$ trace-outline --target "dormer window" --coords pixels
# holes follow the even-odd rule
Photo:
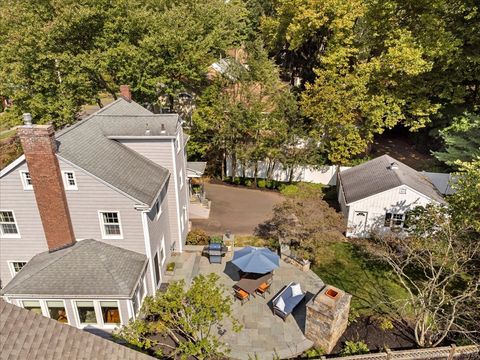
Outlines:
[[[64,171],[63,174],[64,181],[64,185],[66,190],[78,190],[78,189],[74,172],[72,171]]]
[[[31,177],[28,171],[21,171],[20,174],[21,174],[21,178],[24,190],[33,190],[33,187]]]

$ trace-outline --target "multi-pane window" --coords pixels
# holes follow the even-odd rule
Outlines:
[[[120,319],[120,315],[117,301],[100,301],[100,305],[104,324],[118,324],[121,322]]]
[[[165,246],[165,237],[163,236],[161,241],[160,254],[161,263],[162,265],[164,264],[166,259]]]
[[[156,212],[155,219],[158,219],[160,216],[162,212],[161,201],[159,198],[155,204],[155,210]]]
[[[158,285],[160,281],[160,271],[158,257],[158,253],[156,253],[154,257],[154,263],[155,277],[155,281],[156,285]]]
[[[15,219],[13,211],[0,211],[0,235],[5,238],[10,237],[19,237],[19,233],[17,225]]]
[[[12,270],[12,275],[15,276],[26,264],[26,262],[10,262],[11,272]]]
[[[78,189],[74,172],[70,171],[67,171],[63,172],[64,176],[64,180],[65,188],[68,190],[76,190]]]
[[[81,324],[96,324],[97,322],[95,309],[93,301],[78,301],[77,300],[76,305],[78,312],[78,316]]]
[[[59,300],[61,301],[48,301],[46,302],[50,318],[51,318],[58,321],[62,323],[68,323],[68,320],[66,310],[63,301]]]
[[[33,312],[37,314],[42,315],[42,311],[40,303],[38,300],[24,300],[23,302],[22,300],[23,308],[24,308]]]
[[[122,234],[119,213],[117,212],[100,212],[100,218],[103,238],[110,238],[117,239],[122,238]]]
[[[181,149],[180,138],[180,134],[177,134],[175,141],[175,143],[177,150],[177,154]]]
[[[384,222],[384,226],[387,227],[396,228],[400,228],[404,226],[405,216],[404,214],[388,213],[386,213]]]
[[[29,172],[25,171],[21,171],[20,173],[21,175],[23,187],[26,190],[31,190],[33,189],[32,180]]]

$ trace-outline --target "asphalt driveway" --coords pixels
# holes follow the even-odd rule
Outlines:
[[[283,198],[279,193],[271,191],[263,191],[259,190],[214,183],[207,183],[204,185],[207,198],[212,201],[210,215],[209,219],[201,220],[192,220],[192,229],[204,229],[208,234],[223,234],[226,230],[230,230],[233,234],[240,235],[252,235],[256,227],[268,219],[272,216],[272,210],[275,205],[282,202]]]

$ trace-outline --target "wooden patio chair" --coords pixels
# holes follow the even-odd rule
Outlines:
[[[256,294],[257,293],[264,298],[265,298],[265,294],[267,291],[270,295],[271,281],[267,281],[269,282],[262,283],[256,290]]]
[[[250,294],[247,292],[239,288],[234,288],[234,291],[235,299],[239,299],[241,302],[242,307],[244,303],[245,302],[249,300],[250,300]]]

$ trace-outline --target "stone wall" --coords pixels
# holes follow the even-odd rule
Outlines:
[[[314,346],[322,348],[326,353],[330,353],[345,330],[348,324],[348,317],[351,299],[351,295],[341,290],[330,285],[326,285],[323,289],[318,292],[306,305],[306,323],[305,334],[308,339],[314,342]]]

